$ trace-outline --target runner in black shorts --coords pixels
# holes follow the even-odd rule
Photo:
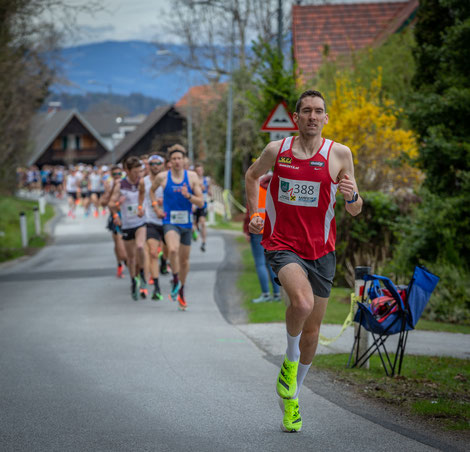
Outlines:
[[[195,229],[199,231],[201,236],[201,251],[206,252],[207,229],[206,224],[207,211],[209,198],[211,196],[210,179],[208,176],[204,176],[204,166],[200,163],[195,164],[195,171],[198,176],[203,194],[204,199],[204,203],[203,207],[196,207],[194,214],[194,225]],[[197,234],[195,237],[197,238]]]
[[[123,241],[121,228],[114,222],[112,214],[108,216],[107,229],[111,231],[114,245],[114,251],[117,263],[117,272],[116,274],[117,278],[123,278],[123,267],[127,260],[126,252]],[[116,182],[121,180],[122,174],[122,169],[116,165],[111,168],[111,177],[106,180],[104,184],[104,192],[100,199],[101,206],[104,208],[108,207]],[[116,206],[116,215],[120,216],[119,206]]]
[[[336,228],[334,213],[337,191],[344,196],[346,211],[353,216],[361,213],[362,203],[355,180],[352,154],[349,148],[322,137],[322,128],[329,120],[324,99],[320,92],[311,90],[303,93],[297,102],[293,118],[299,129],[299,136],[269,143],[246,173],[246,192],[250,215],[249,231],[254,234],[263,233],[262,245],[266,251],[266,257],[285,290],[290,302],[286,312],[287,348],[283,363],[276,382],[276,388],[283,414],[281,429],[286,432],[298,432],[302,426],[298,398],[301,386],[316,353],[320,328],[326,309],[335,271],[335,250]],[[266,216],[264,221],[258,209],[259,178],[274,166],[273,175],[266,197]]]
[[[149,174],[144,177],[145,189],[145,205],[147,228],[146,253],[146,280],[153,279],[154,289],[152,296],[153,300],[158,301],[163,299],[159,284],[159,254],[164,243],[163,218],[165,214],[163,210],[163,190],[160,186],[156,191],[156,204],[152,205],[152,201],[150,197],[150,189],[156,177],[164,168],[165,159],[160,155],[152,155],[148,158]]]

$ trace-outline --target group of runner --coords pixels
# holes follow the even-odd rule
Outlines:
[[[112,233],[117,264],[117,277],[123,277],[123,265],[127,266],[131,282],[131,295],[134,300],[148,297],[148,285],[153,285],[152,299],[156,301],[164,299],[160,287],[159,276],[168,272],[168,262],[171,269],[172,279],[170,299],[177,302],[181,310],[188,308],[184,290],[189,268],[191,242],[198,230],[201,234],[201,251],[206,252],[206,227],[205,222],[210,185],[209,179],[204,176],[202,164],[197,164],[194,171],[190,170],[185,149],[180,145],[175,145],[169,148],[166,156],[159,154],[138,157],[132,156],[126,159],[122,166],[116,165],[112,166],[109,180],[105,181],[101,204],[108,207],[111,213],[108,222],[108,228]]]

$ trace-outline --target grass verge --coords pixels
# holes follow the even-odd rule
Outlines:
[[[210,227],[214,229],[225,230],[229,230],[238,231],[242,232],[243,228],[243,223],[239,221],[226,221],[221,215],[217,214],[216,215],[216,220],[215,224],[211,225]]]
[[[46,236],[44,232],[39,236],[36,236],[35,232],[34,215],[34,207],[38,207],[38,202],[34,201],[24,200],[9,196],[0,196],[0,230],[2,234],[0,236],[0,262],[17,258],[26,254],[31,254],[46,244]],[[19,217],[19,212],[25,212],[27,220],[27,226],[29,242],[27,248],[22,247]],[[47,204],[45,214],[41,216],[41,231],[44,231],[44,226],[46,222],[54,216],[54,210],[52,206]]]
[[[402,375],[391,378],[385,376],[379,357],[374,355],[370,361],[370,369],[349,369],[345,368],[348,358],[348,354],[338,354],[334,355],[316,355],[312,366],[334,374],[335,378],[347,383],[359,392],[368,397],[375,398],[405,410],[427,420],[437,421],[447,429],[470,431],[470,360],[445,357],[438,357],[406,355],[403,362]]]
[[[242,294],[243,300],[243,305],[248,314],[249,323],[260,323],[281,322],[285,322],[285,307],[284,303],[251,303],[251,299],[258,297],[260,294],[260,288],[252,255],[250,245],[243,236],[236,239],[238,243],[243,265],[243,272],[239,277],[237,285]],[[343,324],[350,308],[350,294],[352,289],[347,288],[333,287],[326,314],[323,323],[332,324]],[[459,325],[425,320],[421,319],[418,323],[415,329],[433,331],[470,334],[470,325]]]

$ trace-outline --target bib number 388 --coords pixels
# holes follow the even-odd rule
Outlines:
[[[318,207],[320,188],[321,182],[304,181],[279,178],[279,182],[278,201],[291,205],[309,207]]]

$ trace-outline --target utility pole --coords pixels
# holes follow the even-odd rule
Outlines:
[[[277,42],[278,52],[280,56],[282,53],[282,42],[283,22],[283,9],[282,0],[278,0],[278,25]]]
[[[188,147],[188,157],[192,165],[194,163],[193,139],[193,134],[192,115],[193,111],[192,110],[192,96],[191,91],[192,87],[191,85],[189,89],[188,104],[188,112],[187,125]]]
[[[230,52],[229,69],[230,75],[228,96],[227,113],[226,147],[225,159],[224,188],[225,191],[231,191],[231,182],[232,160],[232,132],[233,110],[233,65],[234,43],[234,28],[235,22],[232,16],[231,47]],[[226,211],[231,208],[231,201],[227,196],[227,203],[225,215],[225,219],[230,219],[231,213]]]

